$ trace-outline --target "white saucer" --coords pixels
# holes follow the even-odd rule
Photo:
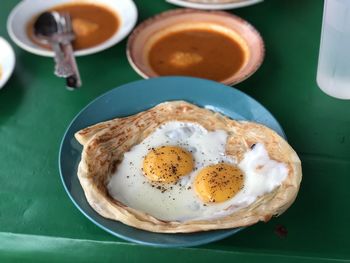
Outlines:
[[[37,55],[53,57],[53,52],[37,45],[30,40],[26,32],[27,23],[35,16],[46,10],[58,5],[74,1],[70,0],[23,0],[13,9],[8,18],[7,27],[8,32],[12,40],[21,48],[29,52]],[[121,24],[119,30],[108,40],[96,46],[89,48],[80,50],[75,52],[76,57],[96,53],[106,49],[118,43],[128,35],[135,25],[137,20],[137,10],[133,0],[120,0],[116,1],[104,0],[94,0],[93,3],[103,5],[107,7],[111,10],[117,13]],[[92,2],[88,0],[83,0],[87,2]]]
[[[185,0],[165,0],[169,3],[180,6],[185,7],[198,9],[209,10],[225,10],[238,8],[247,6],[259,3],[263,1],[264,0],[232,0],[231,2],[221,3],[208,3],[192,2]]]

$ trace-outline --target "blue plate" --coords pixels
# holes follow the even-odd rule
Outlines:
[[[69,126],[62,140],[59,155],[59,165],[61,177],[64,187],[74,204],[85,216],[102,229],[120,238],[141,244],[164,247],[195,246],[204,244],[222,239],[238,232],[241,228],[184,234],[163,234],[153,233],[137,229],[112,220],[103,218],[89,206],[77,177],[77,167],[81,157],[82,146],[73,138],[75,132],[90,125],[117,117],[128,116],[148,109],[164,101],[179,100],[185,100],[191,103],[220,112],[234,119],[254,121],[268,126],[284,137],[284,132],[273,116],[259,103],[247,95],[236,89],[211,81],[186,77],[164,77],[138,81],[123,85],[108,92],[99,97],[86,106],[73,120]]]

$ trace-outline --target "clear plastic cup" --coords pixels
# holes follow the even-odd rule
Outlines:
[[[320,89],[329,95],[341,99],[350,99],[350,0],[325,0],[324,7],[322,30],[318,64],[317,75],[317,82]]]

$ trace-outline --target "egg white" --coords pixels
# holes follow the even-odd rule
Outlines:
[[[213,219],[225,216],[251,204],[260,196],[273,190],[288,176],[288,169],[285,164],[270,159],[263,144],[257,143],[254,148],[245,153],[243,160],[239,164],[234,157],[226,155],[225,150],[228,135],[224,130],[208,131],[203,126],[193,123],[172,121],[164,124],[157,129],[139,144],[132,147],[124,156],[116,171],[112,176],[107,186],[110,195],[125,205],[153,216],[161,220],[172,221],[180,221]],[[200,169],[221,162],[230,163],[239,167],[244,172],[244,187],[233,198],[221,203],[205,204],[199,199],[193,188],[193,182]],[[175,184],[156,184],[149,181],[143,174],[142,170],[144,158],[152,147],[169,146],[180,146],[193,154],[194,162],[194,170],[188,175],[183,177]]]

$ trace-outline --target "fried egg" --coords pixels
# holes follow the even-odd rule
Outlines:
[[[250,205],[261,196],[272,191],[282,183],[288,175],[288,169],[286,165],[270,158],[264,144],[258,143],[243,155],[243,159],[239,161],[234,157],[226,153],[226,146],[228,134],[225,130],[217,130],[209,131],[197,123],[189,122],[170,121],[161,125],[139,143],[135,145],[128,151],[124,155],[114,174],[111,176],[107,185],[107,189],[111,197],[127,206],[150,215],[160,220],[181,222],[196,220],[209,220],[223,217]]]

